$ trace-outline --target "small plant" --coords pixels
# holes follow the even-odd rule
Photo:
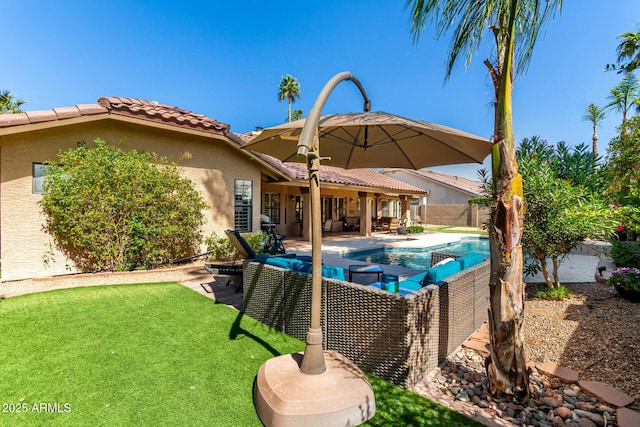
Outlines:
[[[611,286],[615,286],[630,290],[640,291],[640,269],[632,267],[621,267],[613,271],[611,275],[607,281],[607,285]]]
[[[425,227],[421,226],[412,225],[408,227],[408,229],[410,234],[420,234],[424,232],[424,228]]]
[[[539,291],[536,292],[536,297],[541,299],[550,300],[561,301],[571,297],[573,293],[569,289],[562,285],[560,286]]]
[[[612,240],[611,243],[610,257],[611,257],[616,267],[633,266],[640,266],[640,242]]]

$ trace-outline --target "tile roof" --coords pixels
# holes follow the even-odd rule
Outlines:
[[[425,194],[428,192],[416,186],[408,184],[386,175],[377,172],[371,169],[344,169],[330,166],[320,165],[320,181],[326,183],[340,184],[398,193]],[[262,153],[252,152],[259,157],[290,177],[294,181],[308,181],[308,172],[305,163],[287,162],[283,162],[271,156]],[[233,134],[240,140],[242,145],[247,143],[254,139],[256,135],[252,133],[246,134]]]
[[[428,170],[417,170],[416,173],[432,181],[440,183],[467,193],[479,196],[482,196],[484,192],[484,188],[482,183],[458,176],[445,174]]]
[[[23,113],[11,114],[4,114],[0,115],[0,128],[30,124],[74,118],[85,116],[108,113],[107,109],[97,104],[77,104],[76,106],[70,107],[55,108],[50,110],[46,110],[28,111]]]
[[[49,110],[28,111],[24,113],[0,115],[0,128],[47,122],[61,121],[69,119],[106,113],[137,118],[179,127],[217,134],[227,135],[230,129],[229,125],[203,115],[186,110],[153,101],[142,100],[134,98],[112,97],[100,97],[97,104],[81,104],[71,107],[56,108]]]
[[[230,126],[201,114],[197,114],[193,112],[153,101],[149,101],[132,98],[110,97],[100,97],[97,102],[103,107],[108,109],[111,113],[124,115],[157,122],[214,133],[225,134],[229,132]]]

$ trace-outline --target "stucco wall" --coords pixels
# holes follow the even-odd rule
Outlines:
[[[173,161],[179,161],[184,176],[190,178],[209,206],[205,214],[204,237],[214,232],[222,235],[225,229],[234,227],[234,179],[253,180],[253,226],[256,230],[259,226],[261,174],[259,165],[223,141],[215,138],[170,131],[107,119],[0,137],[1,151],[0,165],[1,189],[0,199],[1,223],[2,280],[6,281],[68,273],[77,271],[62,254],[54,250],[46,263],[45,256],[50,250],[51,238],[42,231],[43,220],[37,203],[41,196],[32,193],[32,162],[40,163],[50,160],[57,160],[57,152],[76,146],[77,141],[86,140],[89,144],[99,137],[113,144],[123,141],[123,149],[151,150]],[[180,160],[181,154],[189,152],[191,157]]]
[[[424,218],[426,218],[426,223],[438,225],[465,226],[480,227],[483,222],[489,222],[490,211],[488,207],[480,206],[476,204],[449,204],[435,205],[431,204],[419,207],[426,211]]]

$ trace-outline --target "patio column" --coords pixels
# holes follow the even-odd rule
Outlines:
[[[308,187],[299,187],[303,198],[302,203],[302,239],[305,241],[310,241],[311,237],[311,220],[310,222],[311,209],[309,189]]]
[[[403,212],[401,220],[405,227],[411,225],[411,216],[409,199],[407,195],[403,195],[405,196],[400,196],[402,213]]]
[[[362,192],[358,192],[358,196],[360,199],[360,235],[367,236],[371,236],[372,220],[371,222],[372,214],[372,209],[371,207],[373,198],[371,193]]]

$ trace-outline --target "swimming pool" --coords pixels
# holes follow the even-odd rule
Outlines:
[[[489,243],[489,239],[480,237],[468,237],[455,242],[422,248],[380,248],[362,251],[351,252],[343,255],[344,259],[345,258],[377,264],[391,265],[410,268],[417,270],[425,270],[431,266],[431,252],[441,252],[459,254],[463,255],[470,252],[480,252],[488,258],[490,254]]]

